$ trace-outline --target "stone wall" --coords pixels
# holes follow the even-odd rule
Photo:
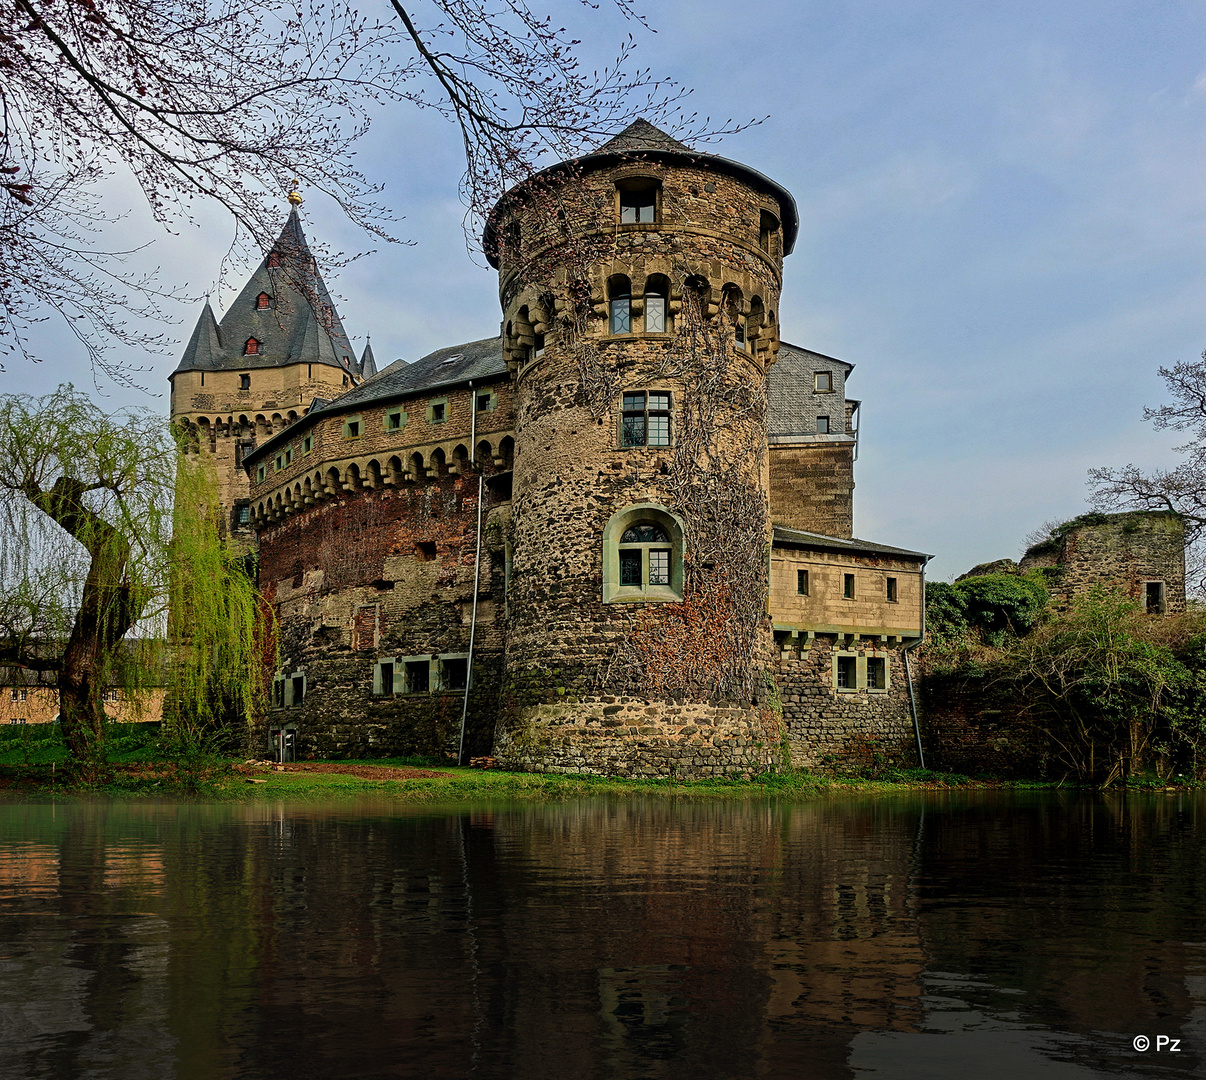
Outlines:
[[[972,775],[984,773],[1005,777],[1037,778],[1047,776],[1050,756],[1046,738],[1030,718],[1019,714],[1015,702],[1007,692],[995,690],[985,679],[972,677],[927,675],[918,681],[919,705],[927,767]]]
[[[835,637],[819,636],[781,651],[777,666],[777,685],[782,702],[783,722],[791,764],[797,767],[845,772],[880,764],[917,765],[916,748],[902,645],[863,639],[839,642]],[[886,660],[886,686],[882,691],[865,687],[839,689],[836,685],[835,659],[838,655],[853,656],[862,683],[868,657]]]
[[[365,754],[456,754],[464,691],[444,691],[435,682],[443,660],[467,655],[472,618],[477,502],[477,477],[465,474],[399,489],[365,491],[313,505],[260,533],[260,585],[279,615],[280,675],[304,675],[306,686],[303,703],[269,710],[257,737],[267,745],[266,729],[285,723],[297,725],[300,754],[326,756]],[[467,751],[472,754],[489,753],[498,700],[503,638],[505,505],[496,505],[487,514],[482,559]],[[385,658],[398,665],[428,657],[433,685],[422,693],[374,692],[374,668]]]
[[[813,442],[790,444],[772,443],[770,447],[770,495],[773,521],[776,525],[843,538],[853,536],[853,442]]]

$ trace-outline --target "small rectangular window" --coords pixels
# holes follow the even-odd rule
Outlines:
[[[883,690],[887,689],[886,670],[886,659],[882,657],[867,657],[867,688],[874,690]]]
[[[432,422],[438,423],[444,421],[446,417],[446,407],[444,403],[437,403],[432,405]]]
[[[826,434],[830,433],[830,418],[826,415],[821,415],[817,417],[816,428],[818,434]]]
[[[809,571],[806,569],[797,569],[797,595],[809,595]]]
[[[814,388],[816,392],[831,392],[833,388],[832,379],[832,374],[829,372],[816,372],[814,378]]]
[[[645,330],[649,333],[666,333],[666,300],[661,294],[647,293],[644,298],[645,312]]]
[[[536,333],[534,336],[534,356],[539,357],[543,355],[545,350],[545,335],[542,333]]]
[[[734,339],[736,347],[740,350],[744,350],[746,345],[745,328],[743,323],[739,320],[735,323],[734,330]]]
[[[897,579],[894,577],[886,577],[886,597],[887,601],[893,603],[897,602]]]
[[[491,406],[491,394],[482,394],[477,396],[476,403],[476,410],[478,413],[489,411]]]
[[[18,689],[14,688],[10,690],[10,699],[13,703],[18,701]]]
[[[274,460],[274,471],[281,471],[284,466],[284,461],[283,454],[277,454]]]
[[[670,423],[671,395],[667,392],[631,392],[623,394],[622,407],[621,446],[670,446]]]
[[[250,524],[250,506],[246,503],[241,503],[237,506],[236,515],[236,524],[242,528]]]
[[[288,447],[284,452],[284,464],[287,466],[291,464],[293,459],[293,447]]]
[[[844,574],[843,591],[843,597],[847,599],[855,599],[855,574]]]
[[[394,680],[394,662],[390,661],[379,661],[376,666],[374,685],[374,694],[380,696],[389,696],[393,694]]]
[[[620,189],[620,220],[622,224],[653,223],[656,219],[656,188],[651,186],[634,189]]]
[[[345,439],[355,439],[361,437],[362,433],[362,419],[360,415],[346,418],[343,427],[342,437]]]
[[[308,435],[303,439],[302,446],[302,452],[303,456],[311,453],[313,449],[313,435]]]
[[[1165,587],[1164,582],[1155,581],[1145,583],[1145,609],[1148,614],[1164,614],[1166,610],[1165,601]]]
[[[274,679],[273,684],[273,705],[277,708],[283,708],[285,703],[285,680],[280,677]]]
[[[467,658],[449,658],[441,661],[442,677],[442,689],[447,690],[464,690],[466,686],[468,663]]]
[[[258,465],[256,474],[257,482],[262,482],[265,480],[266,470],[266,465]]]
[[[428,693],[430,688],[430,660],[419,660],[405,662],[405,682],[406,692],[412,694]]]
[[[835,681],[838,689],[855,689],[857,685],[856,678],[856,657],[851,655],[841,655],[836,658],[835,673]]]
[[[250,374],[240,374],[240,389],[245,391],[250,389]]]
[[[294,675],[291,679],[291,705],[296,708],[303,703],[305,696],[305,679],[304,675]]]

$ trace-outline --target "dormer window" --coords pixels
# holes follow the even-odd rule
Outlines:
[[[255,303],[256,310],[266,310],[270,308],[271,302],[270,296],[266,293],[261,292],[257,297]]]
[[[244,355],[255,355],[259,354],[260,346],[260,342],[253,337],[245,341]]]
[[[621,224],[655,223],[657,219],[657,208],[659,184],[656,180],[646,179],[634,179],[621,182],[617,185],[619,189],[619,211]]]
[[[266,267],[271,268],[277,268],[280,264],[280,257],[278,252],[274,251],[268,254]]]

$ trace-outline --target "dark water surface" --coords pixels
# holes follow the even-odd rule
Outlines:
[[[588,801],[541,806],[428,809],[373,803],[354,806],[0,805],[0,1075],[25,1078],[256,1078],[415,1077],[583,1078],[910,1077],[992,1078],[1203,1075],[1206,1036],[1206,797],[1175,794],[1102,798],[1053,794],[960,793],[795,805]],[[1152,1039],[1146,1053],[1133,1049],[1136,1035]]]

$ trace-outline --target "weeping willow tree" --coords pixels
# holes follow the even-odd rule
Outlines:
[[[212,471],[203,461],[184,460],[163,419],[140,409],[108,414],[70,385],[44,397],[0,396],[0,676],[18,670],[58,689],[61,731],[78,770],[94,775],[104,764],[105,692],[117,688],[132,702],[146,702],[153,688],[165,687],[174,724],[195,727],[223,715],[250,716],[257,672],[255,626],[258,608],[254,588],[239,559],[224,551],[213,512],[218,508]]]

